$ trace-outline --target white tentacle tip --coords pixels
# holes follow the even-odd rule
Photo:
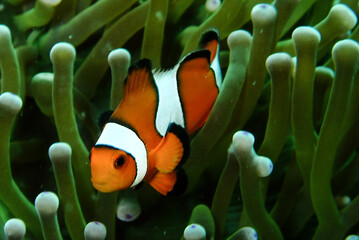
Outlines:
[[[256,240],[258,239],[258,235],[256,231],[251,227],[242,227],[244,228],[240,228],[237,232],[232,235],[232,239],[245,240]]]
[[[52,162],[61,161],[69,161],[71,157],[72,150],[70,145],[68,143],[62,142],[58,142],[51,145],[48,151],[49,157]]]
[[[356,59],[359,54],[359,46],[358,42],[355,41],[350,39],[345,39],[340,41],[339,41],[333,46],[332,53],[334,61],[337,60],[346,60],[350,59],[354,57]]]
[[[122,63],[129,63],[131,60],[131,56],[130,52],[126,49],[122,48],[118,48],[111,51],[108,56],[108,61],[110,65],[112,65],[117,62]]]
[[[35,202],[35,207],[39,215],[47,215],[49,216],[57,214],[57,212],[59,205],[59,200],[56,194],[52,192],[44,191],[46,192],[42,192],[36,197]]]
[[[219,9],[221,5],[221,1],[219,0],[206,0],[205,7],[205,8],[209,13],[213,13],[214,12],[218,9]]]
[[[275,21],[277,16],[277,12],[275,7],[273,5],[261,3],[254,6],[251,12],[251,16],[253,23],[256,23],[261,25],[274,24]]]
[[[13,93],[9,92],[5,92],[0,95],[0,108],[3,109],[12,114],[17,114],[20,110],[22,106],[22,102],[21,98],[17,95]]]
[[[20,219],[16,218],[12,218],[7,221],[4,226],[4,232],[7,239],[18,240],[24,239],[26,232],[26,227],[24,222]]]
[[[331,17],[335,23],[340,23],[340,29],[343,33],[348,31],[355,27],[357,23],[357,17],[354,11],[346,5],[344,4],[338,3],[340,4],[335,4],[331,9],[329,15],[330,19]]]
[[[127,199],[125,198],[120,200],[117,209],[117,218],[122,221],[125,222],[131,222],[137,219],[139,216],[141,212],[141,207],[137,201],[133,199]]]
[[[242,45],[246,45],[249,47],[251,43],[252,39],[252,38],[251,34],[247,31],[243,30],[238,30],[231,32],[227,39],[227,42],[229,49],[233,49],[235,47]]]
[[[269,72],[270,72],[273,70],[278,69],[282,70],[283,69],[290,69],[292,66],[292,60],[291,56],[287,53],[283,52],[278,52],[280,53],[276,53],[269,55],[266,61],[266,66]]]
[[[95,221],[89,223],[85,226],[84,233],[85,240],[104,240],[106,237],[107,232],[106,228],[102,223]]]
[[[9,35],[10,35],[10,30],[6,25],[2,24],[0,24],[0,35],[4,34]]]
[[[232,139],[232,143],[237,152],[251,152],[253,148],[253,145],[255,140],[254,135],[246,131],[239,131],[234,134]]]
[[[72,61],[74,60],[76,55],[76,51],[75,47],[71,44],[66,42],[61,42],[57,43],[51,48],[50,53],[50,58],[53,63],[59,61]]]
[[[11,40],[11,32],[10,30],[6,25],[0,24],[0,42],[1,44],[5,44],[8,45]]]
[[[359,236],[357,235],[350,235],[346,237],[345,240],[359,240]]]
[[[273,165],[272,161],[268,158],[263,156],[257,156],[257,158],[255,160],[255,166],[256,172],[258,177],[266,177],[270,175],[273,169]]]
[[[186,228],[185,228],[183,236],[185,240],[202,240],[206,239],[206,231],[204,227],[199,224],[194,224],[196,223],[188,225]]]
[[[50,8],[51,8],[55,7],[61,3],[61,0],[42,0],[41,2],[46,6]]]
[[[342,209],[349,205],[351,202],[351,198],[348,196],[344,195],[344,196],[339,195],[335,197],[335,202],[339,209]]]
[[[307,26],[300,26],[295,29],[292,34],[292,38],[294,42],[294,44],[299,44],[304,43],[308,44],[309,43],[316,45],[320,43],[321,39],[321,35],[319,31],[313,27]]]

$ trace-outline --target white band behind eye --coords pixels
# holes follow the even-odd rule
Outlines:
[[[128,128],[116,123],[111,122],[106,124],[96,144],[94,145],[106,145],[118,149],[122,150],[133,156],[135,160],[137,170],[137,174],[131,187],[135,186],[141,182],[145,176],[147,171],[147,153],[144,142],[139,138],[135,132]]]

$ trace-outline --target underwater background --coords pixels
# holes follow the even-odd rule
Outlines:
[[[359,140],[359,77],[358,72],[359,54],[357,18],[359,2],[354,0],[333,1],[291,0],[260,1],[256,0],[141,0],[1,0],[0,5],[0,212],[1,239],[182,239],[213,239],[359,239]],[[183,167],[189,181],[185,193],[177,196],[162,196],[146,184],[139,189],[104,194],[96,192],[91,183],[89,160],[89,151],[96,141],[101,131],[98,120],[103,112],[115,109],[122,97],[122,86],[129,66],[138,59],[149,58],[156,69],[172,68],[184,55],[196,50],[202,34],[209,29],[216,29],[220,35],[220,62],[223,78],[223,85],[207,122],[192,138],[190,155]]]

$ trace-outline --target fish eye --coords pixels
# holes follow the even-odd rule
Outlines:
[[[115,160],[114,165],[115,168],[121,167],[125,162],[125,157],[122,155],[120,156]]]

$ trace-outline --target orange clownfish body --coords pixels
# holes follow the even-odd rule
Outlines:
[[[146,181],[161,194],[165,195],[172,190],[177,180],[176,168],[180,162],[186,159],[189,153],[189,135],[191,135],[204,125],[215,102],[221,83],[221,75],[218,58],[219,48],[217,31],[208,31],[203,36],[200,43],[201,50],[191,53],[185,57],[171,70],[160,72],[152,72],[151,63],[148,59],[139,60],[129,68],[128,76],[124,84],[124,97],[104,127],[100,137],[91,151],[91,170],[93,187],[102,192],[110,192],[124,189],[138,185],[141,181]]]

